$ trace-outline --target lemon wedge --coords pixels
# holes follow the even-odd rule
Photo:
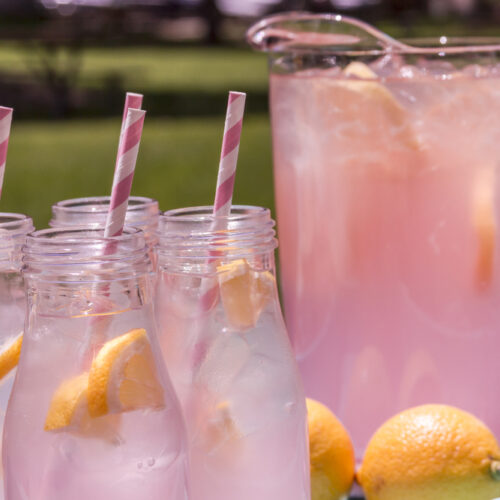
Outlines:
[[[158,379],[154,358],[145,329],[134,329],[105,343],[93,361],[89,374],[88,387],[88,404],[89,412],[92,417],[97,417],[111,413],[118,413],[143,409],[159,409],[164,407],[163,389]]]
[[[363,108],[366,112],[370,111],[373,116],[381,116],[393,128],[399,131],[395,139],[399,141],[410,149],[415,150],[421,149],[421,144],[411,124],[408,113],[405,109],[398,101],[391,91],[378,81],[378,75],[365,64],[360,62],[351,62],[343,71],[344,76],[352,76],[359,79],[340,79],[335,81],[335,85],[353,94],[352,97],[345,96],[338,105],[347,108],[354,102]]]
[[[236,442],[241,436],[234,419],[231,408],[231,404],[227,401],[222,401],[215,406],[212,413],[207,419],[203,438],[205,450],[208,452],[213,452],[225,444],[233,441]]]
[[[368,79],[373,79],[377,78],[377,74],[370,68],[366,64],[359,62],[355,61],[350,63],[344,68],[343,73],[347,76],[355,76],[359,78]]]
[[[82,374],[65,381],[61,384],[54,394],[47,415],[44,428],[47,431],[68,431],[85,438],[94,438],[110,442],[115,444],[120,442],[119,432],[121,415],[109,415],[99,418],[92,418],[89,413],[88,408],[87,392],[88,386],[88,371]]]
[[[274,294],[275,280],[273,274],[268,271],[261,272],[253,270],[245,259],[240,259],[218,267],[217,269],[222,303],[229,323],[232,327],[238,330],[244,330],[253,327],[256,323],[262,311]]]
[[[46,431],[50,431],[70,427],[78,427],[86,415],[88,415],[87,404],[87,395],[88,373],[86,372],[82,374],[65,381],[61,384],[54,394],[47,415],[44,428]]]
[[[473,210],[472,217],[478,243],[478,251],[476,265],[476,280],[479,287],[484,288],[488,287],[491,283],[493,277],[495,245],[496,230],[495,207],[495,171],[492,167],[479,170],[474,183],[473,190]]]
[[[21,333],[10,343],[6,343],[6,348],[1,351],[0,356],[0,380],[4,378],[11,370],[17,366],[19,360],[23,339],[23,334]]]

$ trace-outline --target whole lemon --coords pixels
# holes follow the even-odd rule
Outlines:
[[[353,481],[355,464],[354,451],[349,435],[341,423],[325,405],[307,398],[308,420],[310,451],[311,484],[312,500],[337,500],[347,497]]]
[[[500,453],[497,441],[491,432],[482,422],[472,415],[456,408],[444,405],[424,405],[404,411],[390,419],[379,428],[368,444],[361,467],[357,475],[358,480],[364,490],[367,500],[491,500],[500,496],[500,476],[498,472]]]

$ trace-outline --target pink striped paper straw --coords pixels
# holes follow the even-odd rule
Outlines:
[[[120,142],[112,187],[110,204],[106,221],[104,235],[105,237],[118,236],[122,234],[133,179],[146,112],[138,109],[129,108],[127,112],[122,138]]]
[[[13,111],[13,108],[4,107],[0,106],[0,197],[1,199],[4,175],[6,163],[7,153],[10,134]]]
[[[231,91],[229,95],[222,146],[213,211],[214,219],[212,226],[213,231],[221,230],[225,228],[231,209],[238,156],[246,97],[245,93]],[[201,296],[200,304],[203,311],[209,310],[217,296],[218,290],[217,284],[209,281],[205,283],[206,290]],[[216,250],[211,250],[209,262],[213,261],[221,254]]]
[[[213,211],[214,217],[226,217],[230,214],[232,201],[241,134],[246,97],[245,93],[231,91],[229,94],[225,125],[222,146]]]
[[[128,109],[132,108],[135,109],[142,109],[143,98],[142,94],[127,92],[126,95],[123,113],[122,120],[121,130],[120,135],[120,141],[123,134],[125,128],[125,124],[127,116]]]

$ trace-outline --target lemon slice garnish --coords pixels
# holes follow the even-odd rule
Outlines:
[[[154,358],[145,329],[135,329],[105,343],[93,361],[89,374],[88,389],[88,405],[90,416],[96,417],[112,413],[118,413],[142,409],[158,409],[164,407],[163,389],[158,379]]]
[[[84,418],[88,414],[87,405],[87,395],[88,373],[84,373],[80,375],[64,381],[55,392],[51,402],[47,415],[44,428],[47,431],[56,430],[68,427],[78,427]]]
[[[0,380],[4,378],[11,370],[17,366],[20,356],[23,339],[23,334],[21,333],[9,344],[7,346],[0,354]]]
[[[242,330],[253,327],[256,323],[262,311],[268,302],[272,297],[274,292],[275,280],[273,274],[268,271],[262,272],[254,271],[245,259],[239,259],[217,268],[221,298],[222,302],[229,324],[235,329]]]

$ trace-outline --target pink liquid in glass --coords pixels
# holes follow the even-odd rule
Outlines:
[[[271,103],[282,286],[287,324],[305,383],[306,395],[324,402],[342,419],[353,439],[359,460],[373,432],[387,419],[406,408],[425,403],[445,403],[468,410],[481,419],[500,437],[500,405],[495,390],[500,381],[497,358],[500,347],[499,201],[500,83],[498,67],[443,63],[420,64],[418,68],[397,59],[387,62],[387,57],[349,72],[345,66],[271,75]],[[367,68],[374,73],[371,80],[360,77]]]

